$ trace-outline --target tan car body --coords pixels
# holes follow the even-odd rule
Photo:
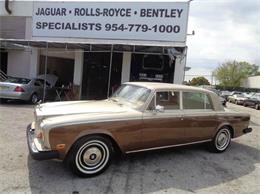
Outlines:
[[[109,100],[95,101],[79,101],[69,102],[47,103],[36,106],[35,111],[35,120],[32,124],[31,129],[35,129],[34,143],[38,151],[58,151],[58,159],[64,159],[75,142],[82,137],[97,134],[105,136],[111,139],[112,143],[124,153],[128,153],[191,144],[211,141],[219,129],[224,126],[228,126],[232,129],[231,133],[233,138],[240,136],[244,134],[244,129],[248,128],[250,116],[246,114],[225,111],[219,100],[219,97],[214,93],[204,89],[180,85],[156,83],[135,82],[126,84],[142,86],[151,89],[151,94],[146,103],[142,107],[135,109],[131,108],[126,105],[121,105]],[[202,110],[190,110],[180,109],[169,113],[165,112],[163,113],[146,110],[156,91],[168,91],[166,90],[180,91],[180,95],[184,91],[205,93],[209,98],[212,103],[214,109]]]

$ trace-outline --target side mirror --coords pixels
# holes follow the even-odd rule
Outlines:
[[[156,105],[155,110],[157,112],[164,112],[164,106]]]

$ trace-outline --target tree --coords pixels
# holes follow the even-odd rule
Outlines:
[[[259,68],[260,67],[254,64],[251,64],[247,62],[240,62],[233,60],[235,61],[227,61],[223,63],[213,71],[213,74],[220,83],[221,86],[230,87],[240,87],[241,85],[244,80],[245,79],[250,76],[254,76],[259,74],[258,70]]]
[[[190,82],[189,80],[189,85],[195,85],[193,86],[204,85],[210,85],[209,81],[204,77],[202,76],[198,77],[193,78]]]

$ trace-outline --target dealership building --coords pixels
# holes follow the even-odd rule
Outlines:
[[[189,1],[181,2],[114,2],[58,1],[7,1],[0,1],[0,41],[1,73],[16,77],[33,78],[41,74],[54,74],[59,78],[58,82],[62,86],[72,85],[76,91],[75,99],[102,99],[107,97],[121,84],[128,81],[151,81],[181,84],[184,79],[187,49],[186,42],[189,7]]]

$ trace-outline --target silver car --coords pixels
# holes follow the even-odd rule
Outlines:
[[[36,103],[43,98],[44,84],[44,80],[40,78],[29,79],[25,78],[10,77],[5,80],[1,82],[0,83],[0,98],[2,101],[9,100],[21,100],[28,101],[34,104]],[[46,97],[47,99],[51,99],[55,94],[55,90],[52,86],[47,80],[46,82]]]

